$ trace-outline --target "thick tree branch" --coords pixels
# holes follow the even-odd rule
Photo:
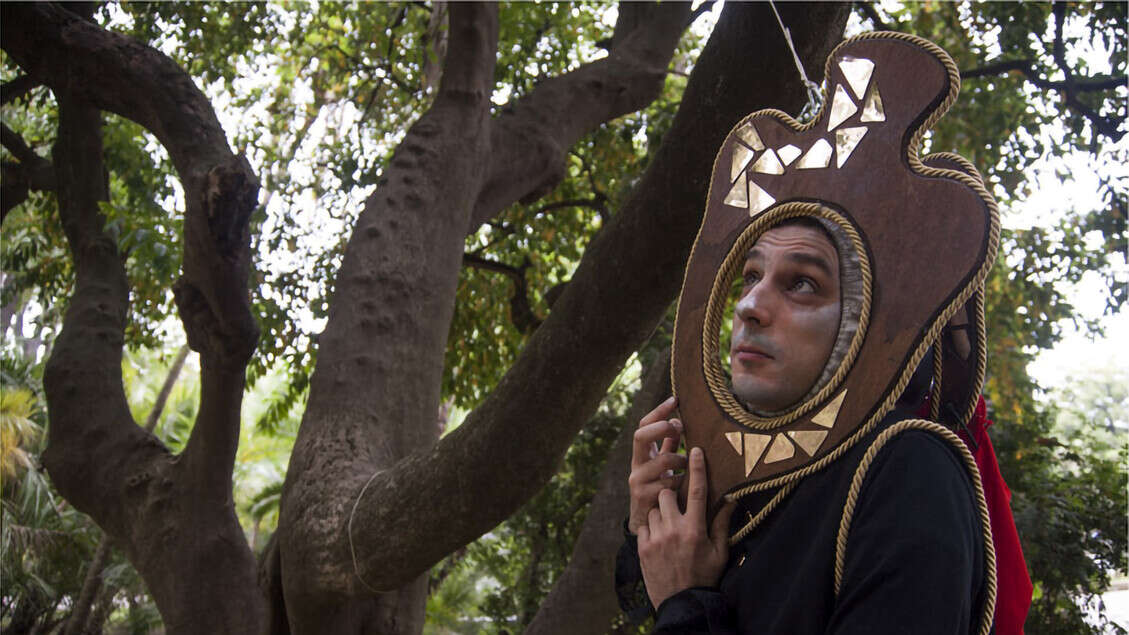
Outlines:
[[[0,123],[0,142],[17,159],[23,163],[30,164],[47,163],[47,160],[40,156],[26,144],[22,138],[5,124]]]
[[[629,355],[651,332],[675,296],[701,216],[715,153],[731,127],[747,112],[770,106],[797,113],[805,102],[805,92],[793,75],[778,72],[792,62],[768,5],[728,3],[687,85],[680,108],[660,150],[626,205],[593,240],[571,282],[509,372],[483,404],[432,449],[411,456],[372,479],[359,503],[353,525],[363,531],[364,550],[358,550],[358,566],[365,582],[377,588],[395,588],[507,517],[550,478],[558,461],[579,428],[592,413]],[[819,69],[842,32],[850,5],[789,3],[779,6],[807,69]]]
[[[105,459],[87,463],[84,456],[119,456],[125,446],[136,452],[134,461],[143,465],[164,455],[163,448],[151,442],[132,420],[121,380],[120,359],[128,300],[128,285],[115,242],[103,232],[104,221],[98,204],[108,199],[108,185],[102,162],[101,125],[98,110],[59,94],[59,130],[53,158],[58,175],[59,211],[76,269],[75,289],[43,376],[51,422],[44,462],[61,493],[77,508],[91,514],[113,535],[127,535],[124,500],[109,510],[99,503],[104,492],[118,490],[130,474],[119,462]]]
[[[515,201],[532,201],[546,193],[563,178],[567,150],[581,138],[602,123],[641,108],[655,99],[661,90],[668,66],[679,38],[688,23],[689,3],[622,3],[608,57],[584,65],[572,72],[544,81],[529,94],[503,109],[493,123],[491,136],[494,150],[490,160],[489,177],[478,199],[467,232],[472,233],[484,222]]]
[[[60,6],[48,3],[4,3],[0,8],[0,32],[6,52],[36,81],[137,122],[153,133],[167,149],[188,191],[203,183],[211,169],[227,160],[230,154],[224,134],[207,99],[178,65],[158,51],[126,36],[106,31]]]
[[[694,9],[687,20],[687,28],[695,22],[699,17],[712,10],[717,0],[707,0],[700,3],[698,7]]]
[[[55,171],[50,161],[40,156],[24,142],[20,136],[6,125],[0,123],[0,143],[11,152],[18,162],[4,162],[0,168],[2,172],[2,190],[0,198],[0,224],[5,219],[9,211],[27,199],[30,190],[47,191],[55,189]]]
[[[28,75],[22,75],[0,85],[0,105],[6,105],[28,93],[33,89],[42,84]]]

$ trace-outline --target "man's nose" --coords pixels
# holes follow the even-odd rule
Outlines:
[[[766,284],[758,283],[747,290],[738,301],[735,308],[737,317],[743,321],[754,322],[760,326],[767,326],[771,321],[771,308],[774,301],[771,289]]]

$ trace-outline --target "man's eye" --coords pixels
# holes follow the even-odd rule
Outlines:
[[[816,287],[813,281],[807,278],[799,278],[792,284],[792,290],[804,293],[812,293],[816,291]]]
[[[751,286],[759,281],[761,277],[759,273],[755,271],[748,271],[743,274],[744,286],[747,287]]]

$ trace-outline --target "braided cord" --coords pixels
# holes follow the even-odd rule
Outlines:
[[[935,341],[933,348],[933,370],[932,384],[930,394],[930,419],[935,421],[939,420],[940,404],[942,393],[943,371],[943,349],[941,337]]]
[[[844,570],[849,530],[862,486],[868,470],[879,452],[887,442],[897,435],[908,430],[923,430],[936,434],[958,450],[973,481],[984,543],[984,561],[987,586],[987,593],[979,630],[979,635],[987,635],[991,630],[997,592],[996,559],[989,514],[978,468],[966,445],[952,432],[939,424],[920,419],[913,419],[900,421],[882,432],[867,450],[855,471],[847,496],[836,542],[836,552],[834,589],[837,597],[841,589]]]
[[[784,485],[748,523],[732,536],[729,539],[729,545],[733,546],[758,527],[768,514],[772,512],[782,502],[784,498],[798,486],[799,481],[793,481]],[[728,495],[724,498],[731,502],[736,501],[739,497]]]

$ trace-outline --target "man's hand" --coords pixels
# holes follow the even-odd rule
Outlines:
[[[634,434],[634,439],[631,472],[628,479],[630,495],[630,506],[628,529],[632,534],[638,535],[640,527],[646,526],[649,512],[657,507],[659,494],[664,488],[677,489],[682,477],[673,474],[673,470],[685,469],[686,458],[676,452],[681,435],[682,425],[678,419],[668,419],[675,410],[677,403],[674,397],[670,397],[640,420],[638,428]]]
[[[639,528],[638,548],[644,581],[653,606],[657,608],[669,597],[685,589],[702,586],[715,586],[724,570],[728,554],[728,527],[734,504],[730,503],[723,507],[715,517],[708,535],[705,524],[708,489],[704,454],[699,447],[691,451],[689,465],[689,487],[686,514],[680,512],[675,492],[670,489],[663,489],[658,496],[658,506],[649,511],[647,524]]]

